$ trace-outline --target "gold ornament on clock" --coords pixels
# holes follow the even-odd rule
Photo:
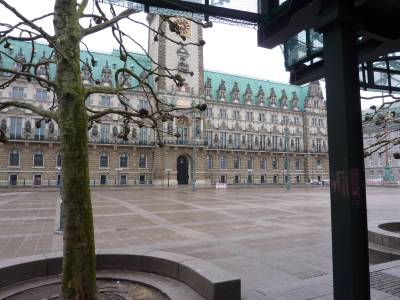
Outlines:
[[[183,18],[179,18],[175,20],[175,23],[179,26],[180,32],[181,35],[186,37],[187,38],[191,37],[191,25],[190,21],[187,20]]]

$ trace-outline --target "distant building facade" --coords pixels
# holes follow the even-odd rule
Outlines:
[[[300,87],[241,76],[204,70],[202,48],[190,45],[184,47],[161,37],[154,42],[154,34],[150,32],[149,51],[152,60],[141,54],[134,54],[136,60],[130,67],[143,76],[147,76],[140,66],[154,67],[154,63],[174,69],[185,78],[185,84],[178,88],[171,80],[162,77],[153,84],[159,98],[180,107],[189,107],[195,103],[205,102],[209,108],[203,113],[176,113],[176,119],[162,123],[164,148],[158,147],[152,129],[131,125],[128,142],[117,138],[123,124],[118,116],[106,116],[88,131],[91,185],[122,185],[145,184],[165,185],[190,184],[194,178],[197,184],[227,183],[232,184],[272,184],[321,182],[328,179],[328,155],[326,105],[319,82]],[[10,108],[0,112],[0,126],[7,134],[9,142],[0,145],[0,185],[59,185],[61,181],[62,156],[59,141],[59,130],[56,122],[38,122],[40,118],[27,110]],[[19,79],[0,92],[0,101],[13,100],[25,101],[46,108],[53,106],[53,99],[49,92],[33,82]],[[121,66],[118,51],[111,53],[92,53],[96,61],[96,66],[92,68],[93,78],[85,64],[82,64],[82,79],[86,85],[94,84],[93,76],[103,85],[113,85],[114,71]],[[18,62],[25,62],[30,52],[29,44],[15,42],[12,49],[5,49],[16,61],[1,57],[0,62],[3,66],[18,68]],[[93,95],[87,100],[87,105],[96,109],[121,106],[116,97],[108,95]],[[196,24],[182,19],[178,20],[188,42],[202,40],[202,28]],[[131,106],[138,109],[149,108],[150,104],[142,90],[135,88],[127,94]],[[44,59],[51,51],[46,45],[36,44],[36,60]],[[149,15],[149,23],[154,28],[159,28],[159,16]],[[80,54],[83,61],[92,59],[85,50]],[[0,80],[7,80],[8,74],[0,74]],[[167,133],[180,133],[178,138]],[[128,80],[126,85],[136,84]]]
[[[369,156],[365,158],[365,175],[368,183],[372,183],[379,184],[385,181],[400,181],[400,159],[394,159],[394,153],[400,153],[400,145],[389,144]],[[399,139],[400,137],[400,125],[395,123],[389,125],[385,128],[380,125],[370,124],[363,125],[363,131],[364,147],[375,144],[377,141],[377,137],[386,134],[386,140]],[[398,107],[396,111],[400,111]]]

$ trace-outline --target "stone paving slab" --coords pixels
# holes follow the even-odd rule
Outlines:
[[[191,256],[208,261],[242,279],[242,298],[247,300],[284,299],[332,299],[331,258],[329,189],[320,187],[293,188],[289,193],[282,188],[268,186],[257,188],[230,188],[226,190],[200,189],[193,194],[190,187],[164,188],[94,189],[92,193],[94,212],[96,246],[98,250],[124,251],[131,248],[140,251],[152,251],[163,250]],[[59,191],[46,191],[38,189],[32,191],[0,190],[0,262],[6,259],[52,252],[62,250],[62,235],[54,232],[58,225],[57,208],[59,200]],[[399,189],[379,188],[367,188],[369,222],[399,219]],[[372,292],[373,299],[394,300],[396,296],[374,288]],[[389,276],[400,277],[400,265],[379,271]]]

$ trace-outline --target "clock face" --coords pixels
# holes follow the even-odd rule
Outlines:
[[[181,34],[182,35],[188,38],[189,37],[191,36],[191,25],[189,21],[185,19],[181,18],[179,18],[175,20],[176,24],[179,26]]]

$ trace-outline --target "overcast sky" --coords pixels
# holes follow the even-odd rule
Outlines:
[[[254,29],[215,23],[212,28],[204,30],[204,39],[207,43],[204,47],[204,59],[205,69],[212,70],[283,82],[288,82],[289,78],[289,74],[285,71],[282,50],[278,47],[272,50],[257,47],[257,31]],[[8,2],[18,9],[21,12],[30,18],[36,17],[52,11],[55,0],[37,0],[33,1],[21,0],[9,0]],[[111,52],[117,45],[113,40],[109,31],[96,34],[85,40],[91,50],[96,50],[106,52]],[[129,24],[129,32],[141,44],[147,49],[147,28],[138,25],[136,26]],[[15,19],[4,7],[0,6],[0,10],[1,22],[8,22],[15,23]],[[41,26],[51,31],[52,25],[52,21],[50,17],[48,20],[41,23]],[[146,14],[140,12],[135,18],[146,23]],[[128,44],[129,49],[133,51],[141,51],[140,48],[132,44]],[[373,102],[362,101],[363,108],[369,107]],[[380,102],[380,100],[374,102]]]

